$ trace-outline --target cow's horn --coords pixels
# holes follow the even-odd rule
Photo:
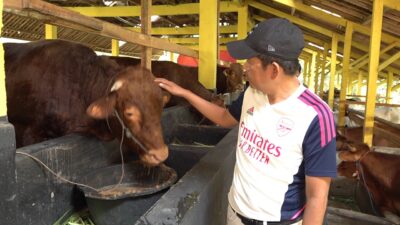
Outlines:
[[[357,148],[355,146],[351,145],[347,146],[349,147],[350,152],[356,152],[357,150]]]
[[[113,85],[110,91],[112,92],[117,90],[123,85],[123,81],[121,80],[117,80]]]

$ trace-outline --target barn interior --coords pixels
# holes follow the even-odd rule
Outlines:
[[[179,58],[195,59],[199,73],[199,81],[209,90],[216,91],[216,66],[230,64],[220,54],[225,51],[227,42],[244,38],[258,22],[275,17],[285,18],[300,27],[304,34],[306,45],[300,56],[302,71],[300,79],[313,92],[325,99],[337,117],[337,129],[341,131],[351,124],[362,128],[362,140],[377,151],[399,154],[400,144],[400,59],[400,2],[396,0],[239,0],[224,1],[204,0],[154,0],[150,1],[130,0],[3,0],[1,37],[29,41],[48,39],[59,39],[83,44],[102,54],[141,58],[144,67],[150,68],[151,60],[165,60],[177,62]],[[7,121],[6,90],[0,88],[0,155],[3,162],[0,167],[3,171],[1,178],[3,192],[2,215],[6,224],[63,224],[76,210],[88,207],[95,224],[128,224],[224,224],[227,200],[224,196],[229,187],[235,157],[231,150],[235,146],[237,129],[230,130],[213,125],[199,125],[201,118],[185,105],[164,109],[162,117],[164,137],[172,153],[165,164],[177,171],[178,182],[171,187],[160,192],[139,198],[129,198],[113,202],[107,201],[86,200],[75,186],[61,181],[34,160],[17,152],[28,153],[40,159],[48,166],[66,177],[77,181],[91,171],[111,165],[109,156],[118,157],[119,142],[103,142],[74,134],[16,149],[15,144],[14,127]],[[343,199],[352,198],[357,183],[340,177],[332,185],[331,194],[342,203],[332,203],[328,209],[327,217],[330,224],[393,224],[383,218],[349,210],[350,206],[343,205]],[[386,146],[375,145],[372,137],[385,138],[388,142]],[[6,76],[3,68],[0,72],[0,86]]]

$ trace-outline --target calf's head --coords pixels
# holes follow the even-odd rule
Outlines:
[[[227,84],[227,90],[228,92],[243,91],[244,89],[244,73],[242,65],[238,63],[232,63],[228,69],[224,70],[224,75],[226,76]]]
[[[349,178],[354,179],[358,177],[358,171],[357,173],[356,163],[354,162],[350,162],[342,161],[337,167],[338,174],[341,176],[343,176]]]
[[[151,166],[157,165],[165,160],[168,156],[168,149],[164,142],[161,126],[161,116],[163,105],[168,97],[164,97],[161,90],[154,81],[154,77],[148,70],[138,67],[128,67],[117,75],[108,95],[93,102],[87,109],[87,114],[92,117],[98,119],[104,119],[108,117],[113,117],[113,120],[120,120],[126,127],[124,142],[131,148],[135,148],[143,162]],[[120,133],[122,128],[119,126],[112,128],[113,133]],[[135,143],[134,139],[138,140],[140,144]],[[132,135],[134,138],[129,137]]]
[[[355,162],[361,159],[364,155],[370,151],[370,150],[369,146],[363,143],[345,142],[337,149],[339,152],[339,159],[340,159],[347,162]]]

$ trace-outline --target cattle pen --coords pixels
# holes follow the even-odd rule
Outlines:
[[[227,194],[231,186],[236,158],[235,151],[240,127],[223,128],[206,119],[184,99],[169,95],[154,87],[153,82],[141,83],[130,97],[144,106],[129,108],[124,103],[108,110],[106,120],[97,110],[98,99],[105,93],[109,104],[112,90],[121,90],[117,83],[124,72],[132,74],[139,73],[130,66],[148,71],[152,79],[163,78],[171,80],[212,103],[228,108],[245,89],[243,61],[232,58],[227,51],[227,42],[244,39],[262,21],[277,17],[286,19],[300,28],[304,34],[305,46],[299,57],[301,72],[298,79],[312,92],[321,97],[337,116],[335,123],[338,134],[348,139],[336,149],[364,144],[370,155],[383,153],[389,159],[367,164],[378,171],[388,171],[372,178],[373,172],[360,172],[361,158],[345,169],[340,163],[337,169],[348,173],[332,180],[324,224],[357,225],[400,224],[400,189],[389,175],[398,176],[400,172],[396,166],[383,167],[399,160],[400,151],[400,2],[395,0],[121,0],[4,0],[0,2],[1,19],[0,29],[3,46],[0,51],[0,128],[1,190],[0,224],[15,225],[29,224],[64,225],[76,224],[70,217],[86,213],[87,221],[80,220],[79,225],[144,225],[157,224],[218,225],[226,223],[228,201]],[[132,135],[132,131],[138,128],[120,118],[127,115],[117,107],[125,107],[143,124],[142,135]],[[104,198],[91,195],[87,189],[99,189],[106,185],[120,187]],[[140,160],[150,164],[165,160],[160,168],[134,167],[132,162]],[[15,79],[10,75],[27,76],[31,83]],[[138,185],[134,191],[125,189],[125,183]],[[136,179],[141,176],[149,179],[127,182],[128,178]],[[135,154],[126,150],[132,146],[138,147]],[[147,157],[153,150],[159,150],[154,158]],[[390,180],[390,184],[385,187],[380,179]],[[51,88],[45,89],[39,83],[50,84]],[[76,123],[75,117],[84,118]]]

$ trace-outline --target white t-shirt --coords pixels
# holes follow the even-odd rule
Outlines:
[[[250,87],[246,90],[242,99],[238,99],[239,103],[231,105],[230,112],[232,107],[241,107],[236,159],[233,181],[228,197],[230,204],[235,211],[248,218],[265,221],[277,221],[294,219],[301,214],[305,204],[305,175],[335,177],[336,173],[335,140],[336,133],[332,113],[328,106],[317,96],[301,85],[287,100],[271,105],[266,95]]]

